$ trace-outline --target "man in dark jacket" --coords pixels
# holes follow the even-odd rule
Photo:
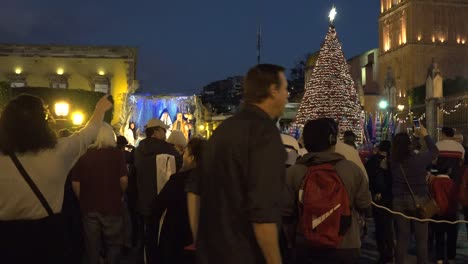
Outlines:
[[[182,167],[182,158],[173,146],[166,142],[166,131],[168,128],[160,119],[150,119],[145,127],[146,138],[140,142],[135,151],[135,166],[137,178],[137,189],[138,193],[137,208],[140,215],[142,216],[144,224],[143,230],[144,234],[144,247],[146,254],[146,263],[155,264],[155,257],[157,237],[159,224],[151,215],[151,205],[157,195],[158,186],[157,185],[157,179],[156,156],[166,154],[174,156],[176,163],[176,172]]]
[[[328,249],[311,247],[307,242],[302,234],[298,236],[296,240],[297,246],[297,256],[296,263],[323,263],[356,264],[359,260],[361,243],[359,226],[358,221],[359,213],[368,209],[371,205],[371,195],[369,191],[368,182],[362,170],[354,163],[348,160],[343,156],[335,152],[335,146],[337,142],[338,127],[335,121],[329,118],[323,118],[307,122],[303,131],[304,144],[309,153],[302,157],[296,164],[287,170],[287,183],[291,198],[296,202],[291,205],[290,211],[292,212],[298,208],[298,202],[300,190],[305,176],[310,166],[325,164],[333,164],[335,170],[342,182],[348,194],[351,210],[351,224],[345,233],[342,241],[338,248],[332,248]]]
[[[389,154],[391,146],[390,141],[382,141],[379,146],[378,153],[372,156],[365,165],[369,178],[370,188],[374,202],[391,209],[392,201],[392,182],[389,165]],[[373,210],[373,215],[375,223],[376,239],[377,246],[380,256],[379,263],[384,263],[391,262],[393,258],[394,239],[393,236],[393,224],[392,215],[385,210],[374,207]]]
[[[245,79],[243,98],[246,104],[240,112],[220,125],[213,134],[206,146],[202,158],[198,180],[187,186],[187,191],[200,195],[200,213],[196,247],[199,263],[204,264],[218,263],[231,264],[281,264],[281,257],[278,241],[278,230],[285,197],[280,194],[285,193],[285,169],[286,153],[274,120],[282,115],[288,98],[287,81],[282,67],[268,64],[260,64],[249,70]]]

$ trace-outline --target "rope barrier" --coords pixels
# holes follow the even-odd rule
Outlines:
[[[394,215],[397,215],[409,220],[413,220],[419,222],[425,222],[438,223],[455,224],[464,223],[468,223],[468,221],[466,220],[451,221],[443,220],[426,219],[422,219],[406,215],[400,212],[397,212],[390,209],[384,206],[379,205],[373,202],[372,201],[372,205],[380,209],[382,209]]]

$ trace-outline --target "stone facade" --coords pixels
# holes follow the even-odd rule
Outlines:
[[[405,101],[408,90],[425,84],[428,75],[427,70],[433,59],[437,61],[444,77],[450,79],[459,76],[468,77],[468,18],[468,0],[381,0],[381,14],[379,18],[379,46],[380,54],[378,83],[383,84],[386,78],[388,67],[392,71],[395,78],[397,94],[401,96],[399,100]]]

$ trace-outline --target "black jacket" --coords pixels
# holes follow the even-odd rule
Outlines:
[[[135,151],[135,168],[137,177],[137,193],[138,199],[137,206],[140,213],[146,216],[150,215],[151,211],[151,204],[154,200],[157,194],[156,160],[156,156],[162,154],[167,154],[175,156],[177,171],[182,167],[182,157],[176,150],[174,146],[164,141],[153,138],[146,138],[140,142]]]
[[[285,173],[286,153],[277,128],[274,121],[257,106],[247,105],[239,113],[225,121],[218,127],[206,145],[203,154],[202,161],[197,171],[198,181],[194,181],[186,187],[189,191],[200,194],[200,218],[197,241],[197,256],[200,264],[210,263],[237,264],[260,264],[265,262],[254,233],[252,223],[280,223],[283,209],[282,203],[286,197]]]
[[[379,154],[375,154],[366,162],[365,166],[369,179],[369,184],[370,190],[373,196],[377,194],[381,194],[383,200],[388,201],[392,200],[392,180],[389,167],[389,163],[387,161],[387,169],[381,167],[381,163],[384,162],[385,156]]]
[[[191,170],[177,173],[172,175],[155,200],[152,212],[154,214],[156,221],[159,222],[164,212],[166,212],[163,224],[161,228],[158,247],[158,259],[157,263],[162,264],[169,264],[182,262],[184,247],[190,245],[193,241],[188,217],[187,198],[185,190],[185,184],[191,171]]]

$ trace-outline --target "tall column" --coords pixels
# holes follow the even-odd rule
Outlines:
[[[443,114],[439,111],[440,105],[439,103],[441,98],[443,97],[443,79],[441,75],[437,64],[434,59],[432,63],[428,70],[428,75],[426,81],[426,123],[427,129],[429,133],[433,138],[437,139],[437,128],[443,124]]]

